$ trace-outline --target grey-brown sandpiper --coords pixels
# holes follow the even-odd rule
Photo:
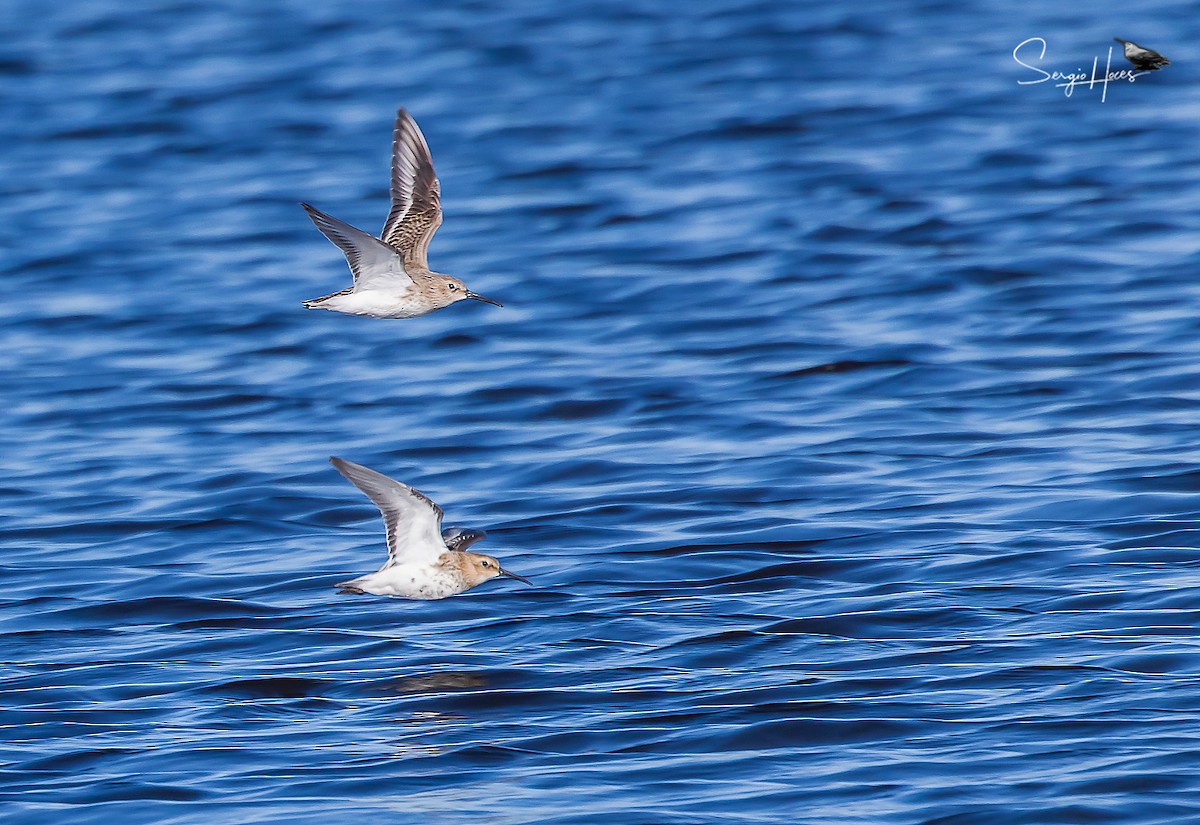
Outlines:
[[[304,203],[304,208],[319,230],[344,253],[354,278],[351,287],[323,297],[303,302],[305,307],[379,318],[408,318],[420,316],[468,298],[500,306],[498,302],[470,291],[459,278],[430,271],[426,260],[430,240],[442,222],[440,189],[426,141],[412,116],[401,107],[395,121],[392,158],[391,187],[392,207],[379,239]]]

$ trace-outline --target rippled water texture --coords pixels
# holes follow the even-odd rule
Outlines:
[[[387,821],[523,823],[1175,823],[1200,820],[1200,564],[1200,159],[1196,5],[1175,2],[1058,4],[697,2],[469,3],[11,2],[0,11],[0,231],[6,297],[0,306],[3,553],[0,811],[5,823],[332,822],[369,814]],[[349,284],[345,262],[299,209],[301,199],[374,232],[386,217],[391,118],[401,104],[416,114],[434,151],[447,215],[430,260],[506,308],[467,302],[415,321],[385,322],[303,310],[299,303]],[[465,596],[429,603],[337,595],[332,585],[382,562],[382,529],[373,507],[326,463],[331,454],[361,462],[425,490],[456,524],[489,530],[483,548],[535,583],[492,582]],[[1173,58],[1165,72],[1067,96],[1012,60],[1021,40],[1046,38],[1045,67],[1068,72],[1104,59],[1114,36],[1134,39]]]

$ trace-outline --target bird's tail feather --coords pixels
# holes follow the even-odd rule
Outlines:
[[[308,309],[320,309],[322,304],[332,298],[352,293],[353,289],[352,287],[331,294],[314,299],[307,300],[303,302],[303,306]]]

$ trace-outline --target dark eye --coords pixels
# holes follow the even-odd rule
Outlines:
[[[457,289],[457,285],[453,283],[448,283],[447,286],[450,291],[456,291]]]
[[[481,562],[481,566],[485,567],[489,567],[491,566],[489,561],[485,560]]]

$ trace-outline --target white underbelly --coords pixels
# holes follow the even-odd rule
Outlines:
[[[440,599],[464,591],[460,583],[446,571],[441,569],[415,568],[397,565],[355,581],[356,586],[371,594],[426,600]]]
[[[410,286],[403,289],[372,289],[355,291],[333,297],[323,303],[323,306],[342,313],[384,318],[403,318],[414,317],[425,314],[433,309],[419,294],[415,287]]]

